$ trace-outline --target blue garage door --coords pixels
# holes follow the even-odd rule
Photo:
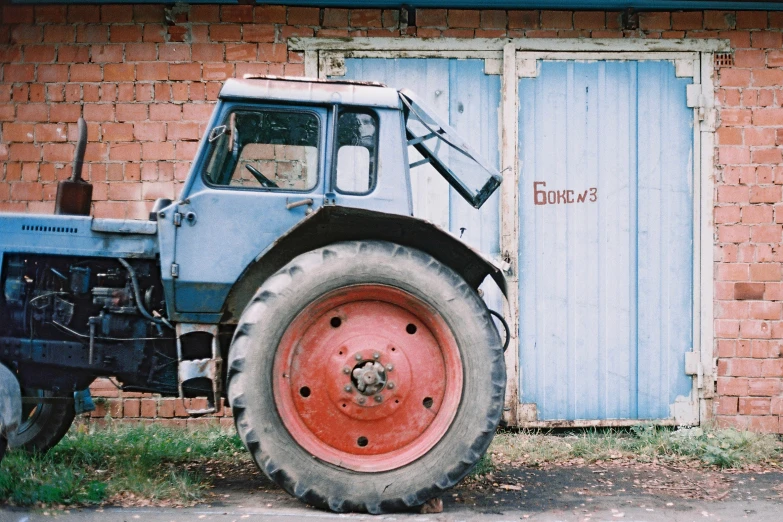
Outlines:
[[[676,78],[674,65],[667,61],[540,61],[537,77],[519,80],[520,228],[520,403],[535,403],[538,420],[615,419],[667,419],[676,397],[689,395],[693,380],[685,374],[684,354],[693,348],[693,111],[686,106],[686,87],[693,79]]]

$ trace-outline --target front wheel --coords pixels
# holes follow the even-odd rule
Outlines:
[[[22,404],[22,420],[16,432],[8,435],[8,443],[11,448],[21,448],[30,453],[35,452],[44,453],[56,445],[65,435],[74,421],[75,413],[73,402],[66,399],[74,397],[72,393],[65,394],[35,389],[25,389],[25,395],[32,396],[37,396],[47,399],[55,399],[51,402],[43,402],[35,404]]]
[[[337,511],[389,512],[419,505],[459,482],[486,450],[502,413],[506,372],[500,339],[483,302],[458,274],[423,252],[382,241],[337,243],[299,256],[263,284],[242,315],[229,354],[228,391],[239,433],[260,468],[273,480],[306,503]]]

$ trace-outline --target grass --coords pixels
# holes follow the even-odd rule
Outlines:
[[[58,445],[45,455],[28,455],[20,451],[9,452],[0,466],[0,502],[24,506],[61,506],[109,503],[126,504],[140,503],[186,505],[198,501],[210,487],[215,472],[249,467],[250,460],[237,435],[216,428],[193,431],[155,426],[110,425],[88,431],[86,425],[76,426]],[[487,455],[483,456],[471,472],[472,477],[482,476],[507,466],[535,466],[545,464],[578,464],[622,460],[628,462],[654,462],[718,468],[747,468],[755,466],[783,467],[783,442],[773,435],[742,432],[730,429],[696,428],[688,430],[673,430],[649,426],[639,426],[627,430],[611,429],[581,430],[563,434],[549,434],[538,431],[502,432],[496,436]]]
[[[557,436],[537,431],[507,432],[496,435],[490,450],[496,465],[499,462],[510,462],[525,465],[538,465],[544,463],[559,463],[575,460],[590,463],[623,459],[639,462],[685,463],[720,468],[745,468],[758,465],[783,466],[783,443],[776,435],[707,427],[677,430],[651,426],[636,426],[626,430],[616,429],[590,429]]]
[[[90,433],[83,429],[72,429],[62,441],[45,455],[28,455],[21,451],[10,451],[0,466],[0,501],[20,505],[46,505],[97,504],[112,499],[145,499],[151,502],[191,503],[199,499],[208,487],[210,478],[199,471],[199,465],[214,461],[228,463],[249,459],[237,435],[216,429],[191,431],[153,426],[119,426],[97,429]]]

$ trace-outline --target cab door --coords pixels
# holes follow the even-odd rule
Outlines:
[[[182,319],[200,322],[216,322],[228,292],[247,266],[286,232],[323,204],[326,139],[329,111],[322,107],[282,107],[226,103],[222,107],[208,136],[202,161],[193,166],[201,171],[178,206],[174,259],[172,269],[175,309]]]

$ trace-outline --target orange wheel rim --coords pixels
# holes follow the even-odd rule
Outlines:
[[[421,457],[441,439],[453,421],[461,400],[463,379],[462,363],[454,336],[442,317],[431,307],[416,297],[399,289],[382,285],[353,285],[329,293],[306,307],[290,324],[280,342],[273,366],[273,386],[275,403],[283,424],[298,444],[318,459],[355,471],[376,472],[399,468]]]

